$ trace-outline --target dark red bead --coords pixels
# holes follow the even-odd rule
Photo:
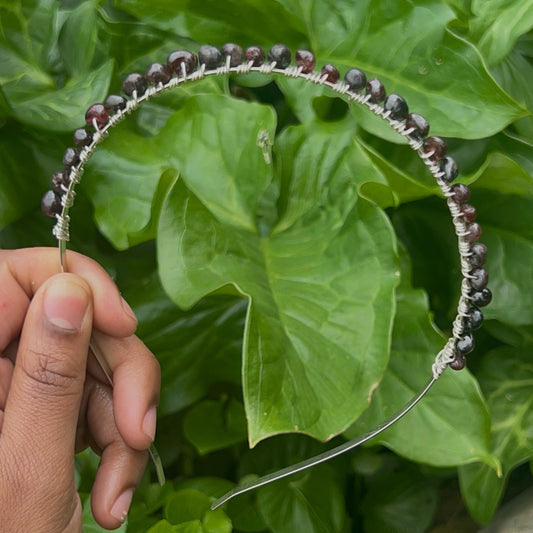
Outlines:
[[[469,200],[471,192],[469,187],[461,183],[455,183],[451,188],[452,198],[456,203],[461,204],[465,203]]]
[[[105,102],[105,106],[110,112],[114,113],[125,108],[127,104],[127,100],[121,95],[112,94],[107,97]]]
[[[257,67],[263,65],[265,61],[265,55],[263,49],[258,46],[251,46],[246,49],[245,54],[246,61],[249,62],[251,61],[253,67]]]
[[[483,314],[478,308],[473,308],[468,311],[468,315],[465,319],[465,325],[468,329],[472,331],[476,330],[480,328],[484,319]]]
[[[308,50],[301,49],[303,50],[297,50],[295,54],[295,61],[297,66],[302,68],[301,72],[306,74],[312,72],[315,66],[316,62],[314,54]]]
[[[366,84],[366,95],[370,95],[369,102],[373,103],[378,104],[384,101],[386,96],[385,88],[379,79],[373,78],[368,80]]]
[[[53,217],[58,214],[62,212],[61,196],[49,189],[43,196],[41,202],[41,208],[43,213],[48,216]]]
[[[486,260],[487,249],[486,245],[478,242],[473,242],[470,248],[471,255],[469,257],[469,262],[475,267],[479,267],[483,266]]]
[[[141,74],[137,73],[132,73],[127,75],[122,84],[122,89],[124,93],[131,97],[136,93],[138,97],[142,96],[146,91],[148,86],[147,81]]]
[[[462,337],[456,341],[455,347],[458,354],[465,355],[473,351],[475,346],[473,334],[469,333],[464,333]]]
[[[85,115],[85,120],[88,125],[94,127],[94,123],[96,123],[97,128],[103,128],[107,123],[109,119],[109,113],[107,109],[102,103],[97,103],[90,106],[87,111]]]
[[[169,82],[172,76],[171,71],[168,66],[160,63],[152,63],[149,67],[144,77],[151,83],[155,85],[160,83],[165,84]]]
[[[476,268],[471,272],[472,278],[470,278],[470,285],[474,290],[479,291],[483,289],[487,286],[489,277],[486,269],[482,268]]]
[[[463,238],[468,242],[472,242],[476,241],[481,237],[482,233],[482,229],[480,225],[476,222],[472,222],[474,223],[469,224],[466,229],[466,234]]]
[[[466,358],[462,353],[456,352],[455,357],[449,364],[449,367],[454,370],[459,371],[457,370],[462,370],[466,365]]]
[[[64,153],[62,162],[65,167],[69,168],[75,166],[79,163],[80,159],[79,160],[80,155],[79,151],[73,148],[67,148]]]
[[[170,53],[167,59],[167,64],[171,70],[180,76],[183,75],[183,69],[185,70],[185,74],[188,75],[194,72],[198,65],[198,60],[195,54],[187,50],[177,50]]]
[[[450,156],[446,156],[440,161],[439,166],[440,171],[443,172],[443,176],[440,177],[445,183],[450,184],[453,180],[457,178],[458,174],[458,169],[456,161]]]
[[[337,68],[333,65],[328,63],[323,66],[321,70],[321,76],[326,76],[326,81],[333,84],[337,83],[340,77],[340,74]]]
[[[283,69],[287,68],[290,64],[291,60],[291,54],[290,50],[286,45],[282,44],[276,44],[272,46],[268,53],[268,61],[271,63],[276,62],[276,68]]]
[[[472,304],[476,307],[483,307],[488,305],[492,300],[492,293],[489,288],[485,288],[480,291],[476,291],[470,294],[470,299]]]
[[[221,49],[223,58],[223,62],[225,62],[227,57],[230,56],[230,62],[229,67],[235,67],[243,63],[244,55],[243,49],[238,45],[234,43],[225,43]]]
[[[346,73],[344,77],[344,81],[348,84],[350,91],[356,92],[361,90],[366,87],[367,79],[365,74],[359,69],[355,68],[350,68]]]
[[[406,120],[406,128],[408,129],[413,128],[413,132],[409,134],[418,139],[424,138],[428,135],[430,127],[428,122],[422,115],[415,113],[409,113]]]
[[[384,108],[386,111],[390,111],[390,117],[395,120],[399,120],[406,119],[409,113],[408,106],[406,102],[402,97],[394,93],[389,95],[386,99],[384,103]]]
[[[442,159],[446,153],[447,147],[445,142],[441,137],[431,136],[426,139],[423,144],[422,149],[425,154],[431,154],[428,159],[431,161],[436,162]]]
[[[76,146],[80,148],[87,146],[92,143],[93,136],[93,132],[85,128],[79,128],[74,131],[73,137],[73,141]]]
[[[199,49],[198,54],[199,64],[205,64],[206,69],[216,69],[221,65],[222,61],[222,54],[220,50],[216,47],[211,45],[202,45]]]
[[[460,209],[461,215],[461,216],[465,222],[470,222],[468,223],[474,222],[477,216],[477,212],[474,206],[473,206],[469,204],[463,204]]]
[[[63,187],[67,188],[70,182],[69,177],[69,173],[66,171],[58,171],[53,174],[50,181],[51,186],[53,191],[61,195],[64,191]]]

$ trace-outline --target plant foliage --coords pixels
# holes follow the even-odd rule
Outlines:
[[[53,244],[49,222],[39,213],[39,202],[88,106],[119,90],[122,78],[182,47],[196,51],[202,43],[270,46],[278,42],[315,52],[318,67],[331,61],[342,73],[354,65],[406,98],[411,110],[423,114],[460,164],[462,181],[469,184],[490,253],[487,263],[494,299],[467,371],[446,373],[416,409],[366,447],[331,463],[242,497],[213,512],[209,504],[240,481],[295,462],[377,425],[409,400],[429,378],[432,359],[443,345],[455,312],[460,273],[453,230],[440,192],[411,150],[380,119],[320,87],[294,80],[248,76],[211,79],[181,87],[149,102],[111,133],[87,166],[72,214],[72,247],[100,261],[114,277],[139,318],[139,334],[162,363],[162,384],[158,443],[170,482],[160,489],[147,474],[137,494],[124,532],[370,532],[456,530],[439,511],[450,497],[481,525],[489,523],[510,486],[515,492],[532,480],[522,465],[533,458],[533,149],[533,3],[529,0],[271,0],[188,1],[184,0],[14,0],[0,4],[0,245],[5,248]],[[97,465],[87,451],[78,457],[78,489],[86,497]],[[85,530],[99,531],[86,500]]]

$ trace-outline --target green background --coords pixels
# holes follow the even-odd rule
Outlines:
[[[460,181],[469,184],[489,253],[487,267],[494,296],[467,371],[447,372],[415,410],[367,446],[321,467],[239,498],[213,513],[209,504],[236,483],[311,456],[377,425],[412,397],[429,378],[431,362],[444,343],[454,316],[460,281],[455,238],[443,198],[416,156],[383,121],[321,87],[276,76],[220,77],[189,84],[153,99],[114,129],[89,162],[72,210],[71,247],[98,260],[111,274],[139,317],[139,335],[162,363],[162,389],[157,442],[169,481],[160,489],[148,471],[122,531],[141,532],[439,532],[473,531],[490,521],[499,506],[531,485],[530,461],[533,454],[533,90],[533,2],[529,0],[238,0],[218,1],[137,0],[16,0],[0,3],[0,247],[52,246],[51,221],[40,214],[39,203],[89,105],[117,92],[128,72],[142,72],[177,48],[197,51],[202,43],[270,46],[278,42],[315,52],[318,68],[330,61],[343,73],[354,65],[406,99],[410,108],[429,119],[432,134],[444,137],[461,170]],[[86,502],[97,462],[91,451],[77,457],[78,488]],[[85,531],[100,531],[85,504]]]

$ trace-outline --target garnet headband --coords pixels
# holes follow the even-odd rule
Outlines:
[[[221,49],[208,45],[201,46],[197,55],[187,50],[176,50],[168,56],[166,64],[153,63],[144,74],[130,73],[123,81],[122,90],[125,95],[111,94],[104,103],[91,104],[85,115],[87,126],[74,131],[74,148],[66,148],[63,159],[63,170],[54,173],[51,180],[51,189],[42,198],[42,208],[45,214],[57,219],[52,233],[58,239],[61,268],[66,269],[66,244],[69,239],[69,213],[74,201],[76,185],[80,182],[85,164],[112,128],[137,108],[143,102],[160,93],[209,76],[256,73],[282,75],[289,78],[299,78],[315,84],[329,87],[333,93],[364,107],[388,123],[410,146],[429,169],[447,202],[457,238],[462,274],[461,290],[451,335],[436,357],[432,367],[432,376],[423,390],[395,415],[372,431],[323,454],[236,488],[215,502],[214,509],[234,496],[313,466],[345,452],[372,438],[396,422],[418,403],[448,366],[458,371],[466,366],[466,355],[474,349],[473,332],[481,326],[483,315],[480,309],[490,303],[493,294],[487,287],[488,273],[483,267],[487,251],[486,245],[477,242],[482,230],[476,220],[476,209],[468,203],[471,191],[463,183],[453,183],[459,174],[455,160],[446,154],[446,144],[440,137],[428,136],[429,124],[423,116],[409,111],[406,101],[397,94],[387,94],[382,83],[376,78],[368,79],[359,68],[350,68],[342,79],[336,67],[331,64],[324,65],[320,71],[315,71],[315,57],[309,50],[298,50],[295,54],[295,65],[291,64],[291,51],[283,44],[275,44],[266,56],[260,47],[252,46],[244,50],[236,44],[227,43]],[[155,448],[151,448],[161,482],[162,472]],[[106,364],[102,354],[94,353],[105,371]]]

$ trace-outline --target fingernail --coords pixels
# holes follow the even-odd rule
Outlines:
[[[43,308],[44,314],[49,323],[57,329],[69,333],[80,330],[89,307],[89,295],[86,290],[73,280],[66,276],[60,276],[50,282],[44,295]]]
[[[152,407],[146,414],[143,421],[142,428],[143,431],[150,439],[153,442],[155,438],[156,428],[157,411],[156,407]]]
[[[134,492],[133,489],[129,489],[124,492],[118,497],[110,511],[111,515],[122,523],[126,518],[130,507]]]
[[[124,310],[126,314],[136,321],[137,321],[137,318],[134,312],[130,306],[127,302],[123,297],[121,297],[122,305]]]

